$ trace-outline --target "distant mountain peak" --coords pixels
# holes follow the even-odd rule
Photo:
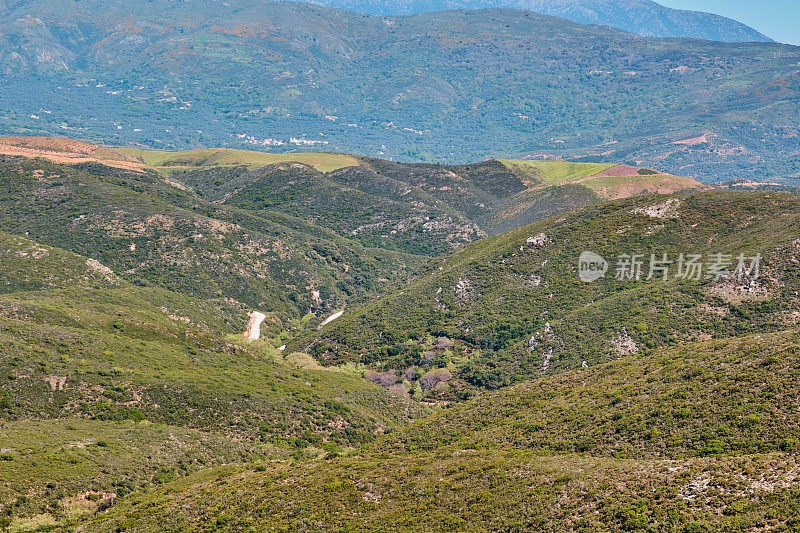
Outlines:
[[[647,37],[678,37],[730,42],[772,42],[771,39],[745,24],[723,16],[710,13],[669,8],[650,0],[412,0],[408,2],[400,2],[396,0],[305,0],[311,3],[375,15],[392,16],[455,9],[512,8],[529,10],[548,15],[561,17],[585,24],[599,24],[618,28]]]

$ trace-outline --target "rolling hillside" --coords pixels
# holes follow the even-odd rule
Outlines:
[[[710,183],[745,177],[757,180],[795,179],[798,173],[798,67],[800,48],[772,43],[733,43],[644,37],[603,26],[588,26],[560,18],[512,9],[462,10],[383,18],[301,3],[194,0],[185,3],[162,0],[56,2],[52,0],[30,0],[12,3],[0,16],[0,69],[4,89],[0,95],[0,132],[25,135],[60,134],[112,144],[163,150],[217,146],[258,149],[279,153],[298,150],[340,152],[407,161],[461,164],[492,158],[558,157],[650,167]],[[92,108],[91,118],[78,110]]]
[[[454,254],[431,262],[414,282],[345,315],[310,338],[295,341],[294,348],[308,351],[324,362],[360,360],[386,372],[404,373],[409,367],[422,367],[422,372],[445,373],[425,388],[430,396],[451,399],[463,397],[473,388],[497,388],[524,379],[614,359],[620,356],[703,339],[735,337],[744,333],[778,331],[796,324],[798,279],[794,265],[798,254],[797,194],[717,191],[689,195],[637,197],[580,209],[471,244]],[[578,276],[579,259],[584,251],[594,252],[607,260],[606,276],[588,284]],[[734,275],[740,254],[747,258],[760,254],[760,278]],[[702,268],[688,273],[685,267],[693,253]],[[707,269],[722,264],[727,279]]]
[[[264,309],[271,315],[267,325],[277,331],[292,329],[292,321],[310,313],[325,314],[353,299],[378,292],[380,287],[404,279],[424,258],[381,249],[366,248],[331,231],[298,218],[275,212],[257,214],[205,201],[165,182],[157,173],[120,169],[90,162],[69,165],[11,156],[0,158],[2,231],[28,236],[42,243],[89,256],[134,285],[163,287],[218,306],[223,316],[234,316],[241,322],[245,309]]]
[[[284,356],[270,341],[243,342],[243,310],[225,309],[232,303],[208,302],[156,286],[146,287],[130,284],[97,261],[15,235],[0,233],[0,438],[0,526],[20,530],[70,522],[104,508],[134,490],[151,487],[210,466],[264,459],[303,458],[323,454],[345,453],[422,415],[422,408],[362,379],[358,367],[323,369],[293,355]]]
[[[797,481],[798,430],[796,411],[798,332],[794,328],[784,332],[692,343],[642,356],[628,356],[614,362],[520,384],[438,412],[376,442],[356,456],[299,464],[273,463],[258,467],[215,469],[137,495],[82,525],[86,531],[212,529],[232,532],[243,528],[366,531],[386,530],[399,531],[540,531],[733,531],[796,530],[800,505]]]
[[[331,232],[362,245],[419,255],[437,255],[490,234],[513,228],[550,215],[613,198],[649,193],[704,189],[701,183],[643,168],[609,164],[574,163],[563,161],[489,161],[457,166],[411,164],[339,154],[312,152],[282,155],[240,150],[210,149],[170,152],[112,148],[67,139],[30,137],[21,138],[0,138],[0,154],[37,157],[68,164],[90,163],[153,174],[168,184],[213,204],[231,207],[272,220],[281,214]]]
[[[626,165],[562,161],[494,160],[459,166],[412,164],[324,152],[282,155],[212,149],[175,153],[120,149],[62,139],[20,138],[0,141],[0,275],[0,526],[17,532],[42,529],[120,530],[243,529],[370,530],[536,529],[554,523],[552,529],[725,528],[794,527],[797,434],[794,375],[798,317],[798,196],[784,192],[712,190],[686,179]],[[727,280],[579,280],[577,259],[587,249],[608,258],[612,274],[620,253],[763,255],[759,274]],[[419,239],[383,231],[355,236],[350,226],[367,210],[396,224],[419,217],[447,216],[490,233],[505,223],[517,229],[470,243],[477,233],[457,244],[436,225],[421,224],[423,238],[438,248],[400,252]],[[242,332],[251,309],[266,313],[261,340],[245,342]],[[528,226],[515,226],[550,209],[559,214]],[[346,314],[318,328],[318,323],[338,308]]]

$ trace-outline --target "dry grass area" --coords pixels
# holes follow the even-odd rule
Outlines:
[[[144,170],[147,166],[120,151],[81,141],[66,138],[46,137],[0,137],[0,155],[19,156],[29,158],[43,158],[56,163],[70,164],[91,163],[99,163],[109,166],[129,170]]]

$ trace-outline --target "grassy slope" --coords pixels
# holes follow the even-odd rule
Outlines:
[[[0,440],[2,463],[0,509],[17,520],[63,520],[75,513],[95,510],[99,502],[77,494],[90,490],[121,495],[138,487],[165,481],[208,465],[293,455],[298,458],[346,451],[372,440],[376,434],[402,426],[422,411],[361,378],[358,369],[303,369],[283,361],[282,354],[266,341],[244,344],[239,335],[221,335],[231,327],[219,306],[160,288],[134,286],[115,276],[109,279],[87,266],[87,258],[15,236],[0,233],[1,270],[0,323]]]
[[[582,163],[558,160],[514,160],[500,159],[502,163],[508,167],[531,177],[531,179],[547,185],[562,184],[596,174],[615,166],[613,164],[599,163]]]
[[[580,366],[582,361],[594,364],[617,356],[611,340],[625,331],[641,350],[714,336],[726,337],[752,331],[770,331],[791,326],[798,301],[795,292],[800,282],[792,263],[796,258],[798,197],[790,194],[713,192],[680,197],[679,217],[660,219],[632,212],[636,208],[662,204],[668,197],[647,197],[618,201],[576,211],[475,243],[454,255],[433,263],[415,282],[337,320],[309,342],[298,343],[324,360],[361,360],[400,369],[419,363],[423,352],[431,349],[430,338],[444,334],[457,341],[454,352],[440,355],[437,364],[456,365],[462,378],[473,385],[494,387],[541,373],[545,356],[552,349],[549,371]],[[616,256],[620,253],[662,254],[695,253],[763,254],[762,275],[755,292],[705,280],[683,280],[623,282],[613,279]],[[610,276],[590,285],[579,280],[576,269],[579,254],[592,249],[612,262]],[[529,338],[543,334],[547,322],[554,333],[529,349]],[[527,239],[543,232],[548,240],[544,246],[527,245]]]
[[[377,442],[359,456],[305,464],[267,465],[263,472],[250,469],[212,470],[146,493],[133,496],[86,526],[89,531],[131,530],[157,526],[165,530],[237,530],[241,528],[322,531],[447,531],[568,530],[709,531],[797,530],[800,495],[793,482],[800,470],[794,451],[798,450],[800,430],[796,423],[797,358],[800,351],[800,333],[789,332],[691,344],[641,357],[630,357],[592,369],[544,378],[488,394],[439,412]]]
[[[97,165],[64,166],[40,160],[10,159],[0,164],[2,230],[18,234],[28,233],[38,241],[87,255],[104,263],[122,277],[137,284],[166,287],[199,299],[214,300],[230,299],[277,314],[285,322],[313,310],[340,307],[346,301],[373,291],[391,280],[405,275],[423,259],[392,251],[367,249],[324,228],[279,212],[250,213],[234,208],[215,205],[163,183],[156,175],[128,172]],[[317,299],[312,289],[321,290]]]
[[[291,154],[273,154],[255,151],[232,149],[202,149],[179,151],[157,151],[132,148],[122,148],[121,151],[135,157],[150,166],[160,170],[167,171],[174,167],[206,167],[236,165],[245,165],[251,167],[264,166],[281,162],[296,162],[311,166],[324,173],[350,166],[356,166],[360,164],[358,159],[348,155],[317,152],[307,152]]]
[[[231,438],[226,435],[143,421],[108,421],[71,418],[72,419],[5,421],[0,428],[4,463],[0,473],[0,500],[7,512],[23,516],[19,525],[44,514],[74,519],[81,513],[94,511],[101,501],[84,498],[87,492],[104,493],[109,497],[121,498],[136,489],[172,480],[177,476],[212,466],[289,455],[286,451],[274,445],[254,443]]]

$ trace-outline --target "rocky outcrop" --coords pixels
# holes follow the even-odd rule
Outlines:
[[[627,332],[626,328],[622,328],[622,330],[614,337],[609,342],[610,346],[613,352],[614,352],[620,356],[632,355],[638,353],[638,346],[631,336]]]
[[[445,350],[452,349],[455,345],[453,341],[446,337],[440,337],[437,342],[435,346],[435,350]]]

